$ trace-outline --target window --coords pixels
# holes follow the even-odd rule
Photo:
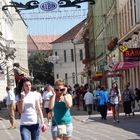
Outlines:
[[[55,52],[55,56],[59,55],[58,54],[56,50]],[[56,65],[58,63],[57,59],[56,61]]]
[[[72,48],[71,50],[71,60],[73,63],[74,59],[74,52]]]
[[[81,77],[81,84],[84,84],[84,78],[82,74]]]
[[[121,13],[122,19],[122,24],[121,22],[122,30],[122,35],[124,35],[124,26],[125,28],[124,20],[124,16],[123,15],[124,11],[123,9]]]
[[[58,55],[56,51],[55,54],[56,57]]]
[[[122,21],[120,20],[122,20],[121,15],[121,13],[119,13],[119,33],[120,37],[122,37],[122,33],[121,26]]]
[[[127,17],[128,17],[127,21],[128,27],[128,31],[130,28],[130,20],[129,7],[129,0],[127,3]]]
[[[130,10],[131,22],[131,27],[133,24],[133,9],[132,0],[130,0]]]
[[[136,15],[137,17],[136,7],[137,9],[136,4],[136,0],[134,0],[134,13],[135,25],[137,21]]]
[[[72,81],[74,85],[75,83],[75,73],[73,71],[72,76],[72,80],[74,81]]]
[[[66,50],[64,50],[64,62],[68,61],[67,60],[66,54]]]
[[[68,85],[68,75],[69,74],[65,73],[65,84]]]
[[[125,4],[124,11],[124,25],[125,23],[124,30],[126,34],[127,31],[127,11],[126,6]]]
[[[83,50],[81,49],[79,50],[80,56],[80,60],[83,60]]]
[[[56,74],[56,78],[59,79],[59,74]]]

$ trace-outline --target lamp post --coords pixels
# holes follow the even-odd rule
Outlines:
[[[71,41],[73,45],[74,49],[74,58],[75,68],[75,72],[76,84],[78,84],[78,80],[77,69],[77,61],[76,48],[76,41],[72,39]]]
[[[49,62],[54,63],[52,64],[57,63],[58,59],[59,61],[59,56],[53,55],[52,55],[48,57],[47,60]]]

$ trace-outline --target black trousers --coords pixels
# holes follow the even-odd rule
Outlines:
[[[107,114],[107,105],[103,105],[99,106],[99,111],[101,115],[101,118],[106,120]]]

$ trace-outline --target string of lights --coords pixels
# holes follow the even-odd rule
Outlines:
[[[68,10],[61,11],[45,12],[40,12],[36,13],[38,12],[26,13],[21,13],[22,18],[25,20],[43,20],[56,19],[60,19],[58,20],[62,19],[77,18],[82,18],[87,16],[87,11],[89,10],[85,9],[80,9],[82,10],[70,10],[72,11]],[[14,20],[22,20],[14,14],[12,16]]]
[[[43,12],[32,12],[24,13],[20,13],[23,19],[26,20],[42,20],[57,19],[61,19],[76,18],[82,18],[87,16],[88,9],[80,9],[76,10],[67,10],[59,11]],[[93,15],[93,18],[107,18],[109,15],[109,17],[112,16],[116,16],[120,15],[119,16],[123,14],[124,15],[128,15],[132,12],[130,11],[127,12],[115,13],[107,15],[108,14],[97,15]],[[20,18],[15,15],[17,14],[11,14],[13,18],[13,20],[21,20]]]

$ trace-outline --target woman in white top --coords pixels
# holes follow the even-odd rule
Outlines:
[[[119,104],[121,100],[121,96],[120,91],[118,88],[118,86],[116,82],[113,82],[112,84],[112,88],[110,90],[109,97],[111,108],[113,113],[113,117],[114,121],[112,122],[118,122],[119,124],[119,119],[118,121],[119,115]]]
[[[41,128],[46,128],[45,123],[44,125],[44,120],[38,97],[36,94],[36,92],[31,91],[31,80],[28,78],[25,77],[21,79],[18,85],[18,89],[17,91],[19,95],[19,99],[17,103],[18,110],[21,114],[20,125],[20,129],[21,139],[24,140],[30,140],[31,137],[31,140],[39,140],[40,130],[39,119],[40,117]]]

